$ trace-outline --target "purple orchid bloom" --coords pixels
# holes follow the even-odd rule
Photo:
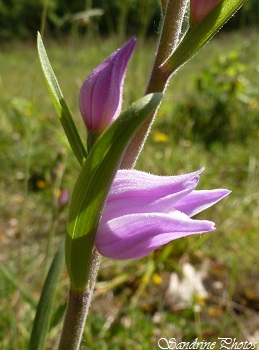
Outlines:
[[[205,220],[193,220],[191,217],[216,203],[229,194],[231,192],[225,189],[207,190],[196,191],[195,189],[199,180],[199,174],[205,169],[203,168],[195,172],[183,175],[175,176],[158,176],[135,170],[119,170],[116,176],[107,201],[98,229],[95,243],[98,250],[102,255],[117,260],[142,258],[161,246],[175,239],[194,234],[202,233],[211,231],[215,229],[213,222]]]
[[[123,46],[112,54],[102,63],[96,68],[92,72],[85,80],[81,88],[79,98],[79,104],[80,110],[87,128],[89,132],[100,134],[118,117],[121,111],[122,99],[122,93],[126,69],[135,47],[136,43],[135,37],[133,37]]]

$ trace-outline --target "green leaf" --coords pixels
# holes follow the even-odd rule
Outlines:
[[[96,233],[101,214],[114,177],[119,165],[124,152],[129,142],[137,130],[157,107],[162,99],[162,93],[154,93],[146,96],[134,104],[113,123],[97,140],[88,156],[80,173],[72,195],[68,221],[66,240],[66,260],[71,282],[71,287],[74,292],[84,292],[87,283],[92,252]]]
[[[228,20],[243,4],[247,0],[222,0],[198,25],[194,26],[189,29],[179,45],[172,55],[166,60],[160,68],[163,72],[169,76],[174,72],[182,65],[192,58],[219,30]]]
[[[57,113],[60,119],[62,125],[71,147],[77,159],[82,166],[87,156],[87,152],[82,142],[73,120],[70,112],[58,83],[57,79],[49,61],[46,51],[41,38],[40,34],[38,32],[37,42],[38,52],[42,70],[46,81],[49,92],[54,104]]]
[[[45,350],[45,345],[49,328],[50,321],[52,313],[52,306],[54,297],[58,282],[62,269],[64,265],[64,243],[63,240],[54,258],[45,281],[39,303],[37,309],[33,325],[29,346],[29,350]]]

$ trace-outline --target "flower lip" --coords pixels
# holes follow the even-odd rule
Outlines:
[[[112,54],[108,58],[92,71],[92,72],[85,80],[81,88],[79,96],[79,107],[87,128],[91,132],[101,134],[119,115],[121,111],[123,85],[127,66],[132,55],[136,44],[136,38],[132,37],[127,43]]]

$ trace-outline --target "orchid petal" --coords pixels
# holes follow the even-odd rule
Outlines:
[[[190,217],[191,217],[208,208],[216,203],[228,195],[231,191],[224,189],[217,189],[213,190],[204,190],[194,191],[174,205],[174,209],[178,210],[184,213]]]
[[[172,240],[193,234],[197,234],[214,230],[214,223],[206,220],[192,220],[186,215],[178,211],[174,211],[169,214],[152,213],[144,214],[134,214],[122,216],[111,220],[106,223],[100,225],[96,237],[96,246],[100,253],[105,256],[114,259],[138,259],[144,257],[154,250]]]
[[[103,215],[102,220],[107,221],[115,217],[134,213],[155,212],[168,212],[174,205],[176,203],[193,191],[197,184],[199,179],[199,174],[204,170],[202,169],[192,173],[176,176],[158,176],[135,170],[122,170],[118,171],[108,198],[106,206]]]

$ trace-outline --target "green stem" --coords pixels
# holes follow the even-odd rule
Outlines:
[[[63,327],[59,346],[59,350],[78,350],[80,345],[86,320],[88,313],[91,301],[96,280],[98,272],[100,265],[100,255],[95,249],[92,256],[92,261],[91,265],[90,274],[89,284],[87,289],[83,294],[78,294],[70,290],[67,308]]]
[[[175,50],[178,44],[181,32],[182,24],[188,0],[168,0],[166,11],[163,22],[158,48],[150,78],[146,91],[146,94],[153,92],[162,92],[165,90],[169,77],[162,72],[160,68],[162,64]]]
[[[41,16],[41,23],[40,32],[42,37],[44,36],[46,21],[48,6],[48,0],[44,0],[42,13]]]
[[[165,14],[163,21],[158,47],[153,67],[148,85],[145,94],[153,92],[164,92],[170,77],[161,71],[160,67],[165,60],[174,52],[178,44],[182,26],[182,24],[188,0],[168,0]],[[147,120],[138,131],[129,145],[121,164],[121,168],[132,168],[135,164],[140,152],[142,149],[154,119],[157,111],[154,112]]]
[[[88,301],[90,297],[90,290],[88,290],[82,295],[75,295],[70,289],[68,302],[65,319],[63,328],[60,342],[59,347],[60,350],[75,350],[79,349],[87,313],[87,309]]]

